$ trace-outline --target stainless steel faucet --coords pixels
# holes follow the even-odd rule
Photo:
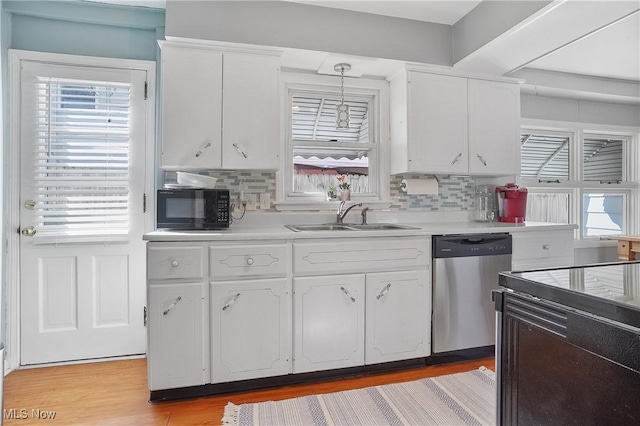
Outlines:
[[[353,208],[362,206],[362,203],[356,203],[352,205],[345,209],[344,208],[346,202],[345,201],[341,201],[338,208],[336,215],[336,223],[341,224],[343,223],[343,220],[347,213]]]

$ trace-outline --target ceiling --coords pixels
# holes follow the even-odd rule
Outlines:
[[[505,64],[503,70],[485,69],[472,58],[466,69],[475,68],[483,72],[513,71],[523,68],[544,70],[589,76],[619,79],[640,82],[640,11],[637,11],[623,19],[615,20],[584,34],[576,32],[551,50],[542,49],[533,59],[527,58],[524,63],[518,63],[514,58],[511,64]],[[322,1],[288,0],[292,2],[430,22],[452,25],[478,5],[481,1],[450,0],[374,1],[359,0],[343,1],[326,0]],[[392,61],[336,55],[319,52],[306,52],[293,49],[283,55],[283,67],[287,67],[287,62],[296,63],[295,68],[313,70],[322,73],[323,66],[333,72],[333,64],[340,62],[356,63],[353,69],[354,73],[363,68],[356,64],[362,62],[366,75],[379,76],[386,76],[398,67]],[[516,38],[510,49],[497,50],[495,55],[517,57],[517,50],[536,42],[532,37],[544,38],[547,34],[538,33],[521,39]],[[88,0],[101,2],[161,8],[165,6],[165,0]],[[584,1],[578,0],[569,0],[573,5],[606,4],[607,0]],[[465,64],[461,62],[453,67],[465,70]],[[595,9],[591,8],[586,13],[600,13]],[[578,14],[574,17],[578,21],[584,18]],[[563,0],[556,0],[554,4],[562,5]],[[496,60],[489,52],[489,60]],[[640,10],[640,0],[634,0],[638,5]],[[585,19],[591,18],[585,15]]]

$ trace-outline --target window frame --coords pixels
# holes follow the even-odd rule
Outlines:
[[[640,164],[637,145],[640,140],[639,129],[625,126],[599,125],[576,123],[562,123],[544,120],[527,120],[523,119],[521,123],[521,133],[528,133],[557,136],[562,135],[569,136],[569,180],[557,182],[540,182],[536,179],[517,177],[518,184],[526,187],[533,192],[565,192],[569,194],[569,223],[577,224],[578,228],[573,235],[576,240],[576,247],[593,247],[615,245],[616,235],[598,236],[584,236],[583,197],[584,193],[608,193],[625,194],[623,217],[622,233],[637,233],[640,225],[640,220],[637,216],[640,211],[639,188],[639,174],[637,169]],[[596,181],[583,181],[583,142],[585,138],[614,138],[623,140],[623,179],[620,183],[612,182],[603,183]]]
[[[292,193],[291,186],[294,171],[293,160],[293,148],[303,146],[319,146],[318,142],[292,141],[292,121],[291,106],[293,97],[303,95],[321,95],[340,96],[340,76],[323,76],[283,71],[282,78],[281,112],[283,110],[280,170],[276,172],[276,209],[281,210],[332,210],[336,208],[335,203],[327,201],[325,194],[308,194]],[[369,180],[372,190],[370,194],[352,193],[351,199],[356,202],[366,202],[368,206],[386,208],[390,207],[389,140],[389,89],[387,81],[362,78],[345,78],[344,90],[346,99],[362,100],[369,99],[369,143],[341,142],[334,144],[339,146],[369,148]],[[326,142],[320,145],[327,146]]]

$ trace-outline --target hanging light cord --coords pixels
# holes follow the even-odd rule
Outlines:
[[[344,105],[344,66],[341,66],[341,105]]]

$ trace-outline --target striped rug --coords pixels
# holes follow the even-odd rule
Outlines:
[[[408,382],[283,400],[241,405],[227,404],[222,424],[237,426],[254,426],[293,425],[297,426],[356,425],[495,425],[495,373],[484,367],[477,370]]]

